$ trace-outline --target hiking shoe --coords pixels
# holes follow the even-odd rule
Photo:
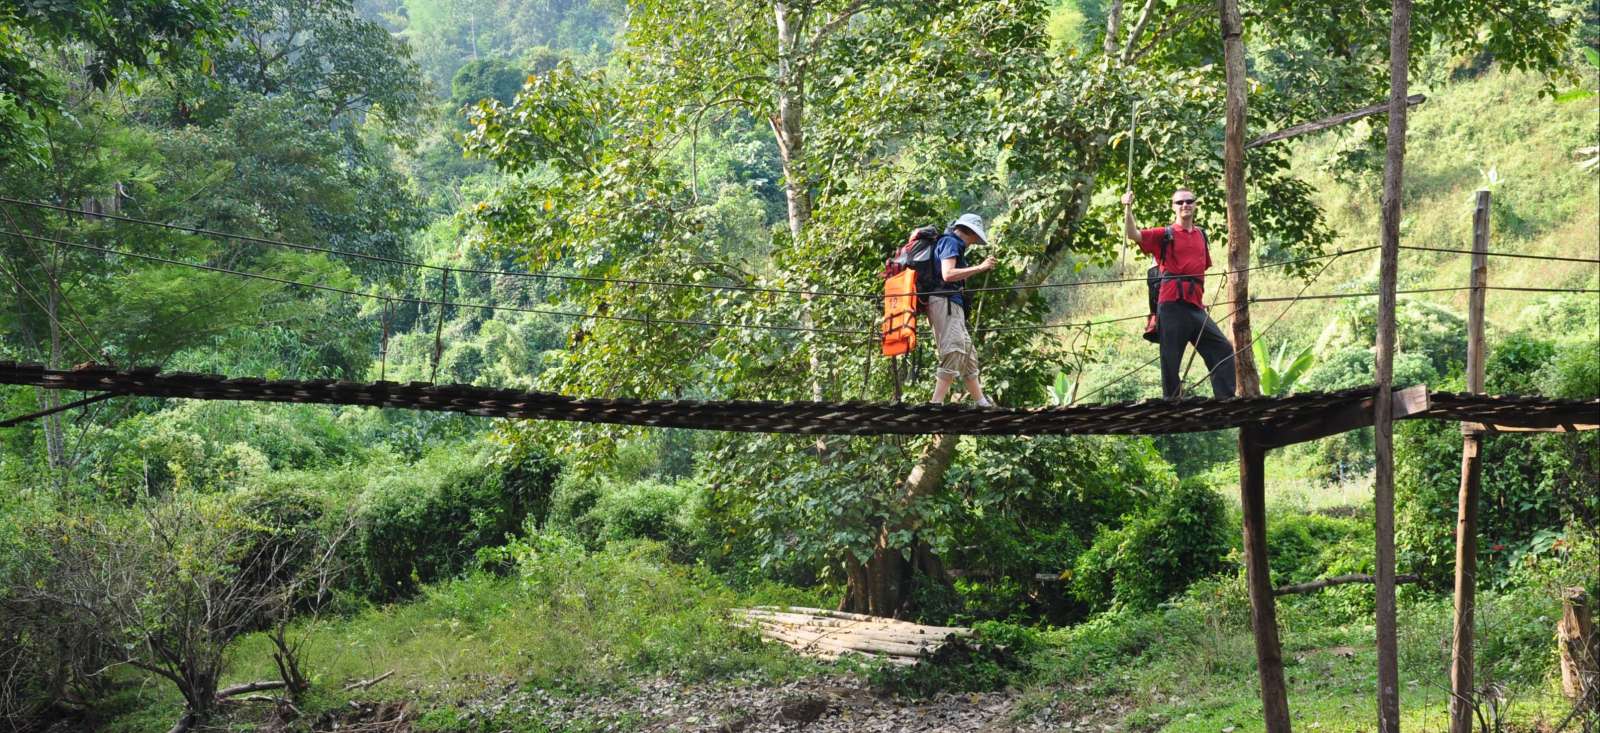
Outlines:
[[[975,403],[975,406],[985,408],[992,408],[997,406],[986,397],[978,399]]]

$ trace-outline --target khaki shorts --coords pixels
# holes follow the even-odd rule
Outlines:
[[[927,313],[934,332],[938,355],[938,366],[936,373],[939,377],[958,378],[965,380],[977,378],[979,369],[974,346],[966,328],[964,307],[950,303],[949,298],[942,296],[928,296]]]

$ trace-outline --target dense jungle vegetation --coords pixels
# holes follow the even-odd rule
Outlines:
[[[1131,179],[1141,223],[1161,224],[1174,186],[1194,188],[1218,270],[1224,261],[1221,40],[1211,3],[1118,0],[0,0],[0,361],[137,366],[234,376],[464,383],[584,395],[682,399],[853,400],[928,399],[934,359],[925,345],[897,378],[864,342],[878,315],[873,300],[772,292],[875,293],[884,259],[917,226],[983,213],[1000,266],[977,286],[1086,283],[1143,273],[1121,257],[1119,193]],[[994,702],[994,729],[1245,731],[1262,728],[1243,572],[1234,433],[1129,438],[804,437],[511,421],[387,409],[120,397],[0,428],[0,718],[10,731],[325,730],[764,730],[736,695],[850,680],[908,710],[928,700]],[[1454,250],[1470,245],[1473,191],[1492,191],[1494,252],[1600,258],[1600,9],[1581,0],[1417,0],[1410,83],[1429,98],[1411,112],[1403,242]],[[1480,530],[1477,713],[1494,730],[1550,730],[1567,715],[1553,635],[1566,587],[1600,598],[1600,440],[1594,432],[1488,438]],[[1267,297],[1375,291],[1377,252],[1311,259],[1376,244],[1384,142],[1381,115],[1249,153],[1255,292]],[[1160,380],[1134,322],[1075,326],[1144,313],[1142,282],[983,292],[973,312],[985,385],[1003,407],[1158,397]],[[1388,94],[1388,2],[1244,0],[1252,136],[1375,103]],[[1454,422],[1406,421],[1396,427],[1399,569],[1420,579],[1401,588],[1402,713],[1409,729],[1446,730],[1460,430]],[[1580,261],[1494,258],[1491,284],[1576,290],[1488,295],[1489,393],[1600,397],[1600,266]],[[1275,451],[1268,457],[1269,543],[1276,586],[1374,570],[1371,429]],[[1355,583],[1278,600],[1295,725],[1324,732],[1374,728],[1373,588]],[[764,603],[845,608],[973,629],[992,654],[905,670],[801,658],[732,623],[732,609]],[[1352,388],[1372,382],[1376,298],[1258,305],[1256,357],[1276,393]],[[1400,298],[1395,382],[1464,391],[1466,293],[1436,291]],[[1400,260],[1401,289],[1442,291],[1468,283],[1466,256],[1408,250]],[[0,384],[0,420],[63,406],[85,395]],[[616,707],[662,687],[711,696],[696,715]],[[264,680],[284,683],[259,699],[229,686]]]

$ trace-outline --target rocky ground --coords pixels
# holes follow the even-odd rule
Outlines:
[[[795,730],[810,733],[967,733],[972,732],[1097,731],[1117,729],[1124,711],[1113,707],[1094,710],[1068,710],[1058,702],[1024,705],[1017,691],[941,694],[927,698],[907,698],[881,694],[856,677],[833,676],[812,678],[773,685],[736,681],[685,686],[666,678],[652,680],[629,692],[568,697],[511,688],[465,707],[470,716],[486,719],[536,714],[553,729],[641,731],[647,733],[775,733]]]

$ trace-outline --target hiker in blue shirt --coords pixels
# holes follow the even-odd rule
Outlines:
[[[943,284],[939,291],[928,295],[926,311],[934,332],[938,355],[936,380],[931,400],[935,404],[944,402],[955,380],[960,377],[978,407],[994,407],[993,403],[984,395],[979,380],[976,353],[966,325],[966,310],[970,305],[970,296],[964,292],[962,282],[973,276],[994,269],[996,262],[992,255],[976,266],[967,266],[966,254],[968,247],[977,242],[988,243],[981,216],[971,213],[961,215],[935,244],[934,253]]]

